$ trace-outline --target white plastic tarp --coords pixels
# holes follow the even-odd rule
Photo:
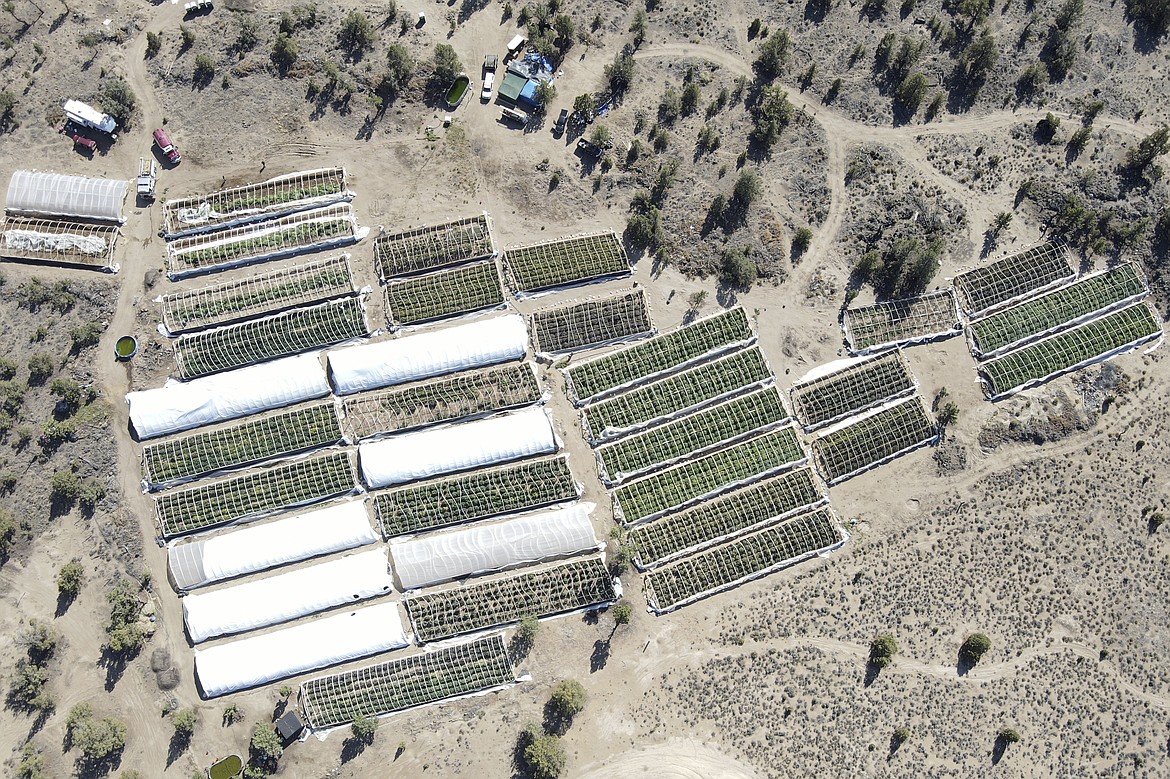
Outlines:
[[[6,208],[11,212],[30,214],[73,217],[109,221],[123,222],[122,207],[129,183],[125,180],[111,180],[23,170],[18,170],[12,174],[7,193]]]
[[[170,380],[164,387],[128,393],[126,399],[130,408],[130,419],[140,440],[216,423],[329,395],[329,385],[317,353],[310,353],[184,382]]]
[[[314,670],[407,646],[410,642],[403,627],[397,602],[386,602],[350,612],[323,618],[269,633],[195,651],[195,669],[204,698],[211,698]]]
[[[209,539],[175,544],[168,551],[168,565],[172,581],[179,590],[197,588],[214,582],[264,570],[277,566],[374,543],[378,537],[371,525],[363,501],[348,501],[264,524],[214,536]]]
[[[589,516],[594,504],[584,503],[555,511],[517,517],[501,522],[477,525],[461,530],[426,535],[392,544],[391,555],[395,572],[403,589],[408,590],[457,578],[475,573],[485,572],[596,548],[598,544]]]
[[[343,395],[523,358],[527,349],[527,331],[523,316],[511,315],[387,341],[344,348],[329,353],[329,367],[337,393]]]
[[[183,599],[184,616],[188,634],[194,644],[214,637],[247,631],[285,622],[347,603],[352,603],[392,592],[392,582],[385,550],[380,548],[362,552],[279,575],[259,579],[213,591],[190,595]]]
[[[363,443],[358,447],[363,480],[372,488],[384,487],[447,473],[486,466],[557,451],[558,443],[548,413],[540,408],[532,408],[518,412],[401,435],[378,441]]]

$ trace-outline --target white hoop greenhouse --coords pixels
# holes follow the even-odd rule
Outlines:
[[[444,330],[340,349],[329,353],[329,367],[337,393],[343,395],[441,375],[461,370],[521,359],[527,352],[527,330],[522,316],[511,315],[449,328]]]
[[[178,590],[194,589],[214,582],[264,570],[277,566],[374,543],[377,539],[362,501],[350,501],[285,518],[265,524],[215,536],[209,539],[173,545],[168,551],[168,566],[172,582]]]
[[[195,651],[195,670],[204,699],[215,697],[318,669],[407,646],[409,642],[396,602],[388,602],[216,646]]]
[[[129,186],[127,180],[111,180],[23,170],[13,172],[7,192],[6,207],[9,212],[24,214],[62,216],[116,222],[125,222],[121,209]]]
[[[130,407],[130,419],[140,440],[228,420],[329,395],[329,385],[317,353],[310,353],[184,382],[170,381],[164,387],[128,393],[126,399]]]
[[[408,590],[476,573],[498,570],[511,566],[574,553],[596,548],[598,544],[589,516],[594,504],[577,504],[565,509],[518,517],[501,522],[476,525],[465,529],[428,535],[391,544],[391,555],[395,572],[403,589]]]
[[[387,439],[361,444],[359,448],[360,462],[363,479],[371,488],[386,487],[442,474],[506,462],[526,457],[555,452],[559,446],[548,413],[539,407],[523,411],[391,437]]]
[[[392,581],[384,549],[373,549],[286,573],[199,594],[190,595],[183,599],[184,617],[188,635],[194,644],[214,637],[247,631],[285,622],[347,603],[352,603],[392,592]]]

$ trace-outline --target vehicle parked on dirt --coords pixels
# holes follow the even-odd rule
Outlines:
[[[63,107],[67,119],[80,126],[94,129],[108,134],[116,139],[115,131],[117,127],[116,119],[107,114],[103,113],[84,103],[73,100],[66,100]]]
[[[581,137],[577,143],[577,148],[581,153],[594,159],[600,159],[605,151],[601,147]]]
[[[494,72],[498,66],[498,56],[494,54],[489,54],[485,56],[483,66],[484,72]]]
[[[170,163],[174,164],[178,164],[182,159],[179,151],[164,129],[159,128],[154,130],[153,134],[154,142]]]
[[[564,133],[570,112],[566,109],[561,109],[561,110],[552,130],[554,136],[559,138]]]
[[[486,102],[491,100],[494,84],[495,72],[489,71],[485,74],[481,94],[481,100]]]

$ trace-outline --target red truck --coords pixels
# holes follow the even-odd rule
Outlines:
[[[80,133],[77,128],[68,122],[58,128],[58,132],[66,135],[71,138],[74,144],[82,147],[92,154],[97,148],[97,142],[85,136]]]
[[[181,160],[180,152],[164,129],[159,128],[154,130],[153,135],[154,141],[160,150],[172,164],[178,164]]]

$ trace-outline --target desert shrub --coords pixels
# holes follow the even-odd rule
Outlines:
[[[619,94],[624,93],[631,85],[634,69],[634,60],[631,54],[620,52],[615,55],[613,62],[605,67],[605,77],[613,92]]]
[[[960,658],[965,662],[974,665],[991,649],[992,645],[989,637],[981,633],[974,633],[967,637],[963,642],[959,651]]]
[[[720,278],[722,282],[734,288],[746,290],[751,288],[758,279],[759,272],[756,264],[740,246],[725,251],[722,256]]]
[[[16,769],[17,779],[48,779],[49,775],[45,768],[45,759],[31,742],[26,742],[21,749],[21,759]]]
[[[286,71],[295,63],[299,56],[299,47],[295,39],[285,33],[281,33],[277,37],[274,43],[271,55],[271,59],[282,71]]]
[[[0,381],[0,413],[16,416],[22,407],[27,388],[24,383],[13,380]]]
[[[195,43],[197,36],[194,30],[184,24],[180,24],[180,35],[183,49],[188,49]]]
[[[570,720],[584,708],[587,696],[586,692],[580,682],[574,679],[567,679],[559,683],[553,690],[550,696],[550,703],[555,715],[564,720]]]
[[[30,374],[30,383],[35,384],[41,384],[55,371],[55,364],[53,359],[49,354],[42,352],[38,352],[28,359],[28,367]]]
[[[770,80],[780,75],[787,64],[791,53],[791,43],[788,32],[781,30],[772,35],[761,45],[759,54],[753,65],[754,69],[762,78]]]
[[[251,751],[254,756],[266,761],[277,761],[283,753],[283,746],[280,738],[274,727],[270,724],[257,722],[254,726],[250,744]]]
[[[83,404],[87,404],[93,400],[93,390],[89,388],[84,388],[76,382],[65,378],[55,378],[50,385],[50,393],[59,399],[71,413],[76,412]]]
[[[46,688],[50,672],[42,665],[22,657],[17,663],[12,677],[8,697],[10,703],[21,709],[30,709],[45,712],[50,711],[56,706],[51,694]]]
[[[354,739],[362,744],[369,745],[373,743],[379,723],[378,719],[374,717],[369,717],[359,714],[353,721],[351,725],[351,733]]]
[[[94,322],[87,322],[73,328],[70,332],[70,336],[72,344],[74,350],[80,350],[98,344],[103,331],[103,327],[100,323]]]
[[[15,535],[17,527],[16,522],[12,514],[6,509],[0,508],[0,561],[6,556],[15,540]]]
[[[463,68],[457,54],[452,46],[440,43],[436,45],[433,56],[434,72],[436,78],[442,82],[451,82]]]
[[[516,635],[525,644],[530,645],[534,642],[540,630],[541,625],[538,618],[534,615],[526,615],[519,622]]]
[[[7,358],[0,357],[0,380],[10,380],[14,378],[18,369],[17,363]]]
[[[870,662],[879,668],[884,668],[892,662],[893,658],[898,652],[898,646],[894,637],[890,634],[883,634],[878,636],[871,642],[870,649]]]
[[[535,779],[557,779],[564,771],[567,761],[567,756],[559,738],[555,735],[545,734],[536,724],[530,724],[522,732],[519,739],[520,752],[525,767]]]
[[[80,561],[76,558],[66,563],[59,569],[56,579],[59,594],[70,596],[75,596],[79,593],[84,580],[84,567]]]
[[[679,117],[681,110],[681,98],[678,92],[672,87],[667,86],[658,107],[658,117],[661,122],[669,124],[673,122]]]
[[[631,606],[626,603],[620,603],[614,606],[613,613],[615,626],[628,625],[631,620],[633,611]]]
[[[192,708],[185,708],[174,712],[171,719],[174,732],[181,737],[190,737],[194,732],[197,722],[197,712]]]
[[[255,20],[252,16],[245,14],[237,14],[237,34],[234,47],[237,51],[244,52],[254,49],[259,44],[259,29]]]
[[[749,134],[751,142],[767,149],[778,141],[783,130],[791,121],[794,111],[786,92],[781,87],[765,87],[758,102],[752,108],[753,126]]]
[[[1008,727],[1004,727],[999,730],[997,736],[998,739],[1006,744],[1011,744],[1018,743],[1021,737],[1016,729]]]
[[[799,257],[805,253],[808,249],[814,236],[813,232],[809,227],[805,226],[797,229],[794,234],[791,246],[791,253],[794,258]]]
[[[129,580],[122,579],[106,595],[111,608],[110,620],[107,626],[107,649],[114,654],[128,654],[140,649],[146,639],[137,623],[143,605]]]
[[[352,52],[360,52],[372,47],[376,38],[372,24],[363,12],[356,10],[351,10],[343,19],[338,36],[339,43],[344,50]]]
[[[922,73],[912,73],[904,78],[896,89],[895,96],[895,103],[897,108],[909,115],[916,113],[928,90],[928,81]]]
[[[98,720],[93,714],[91,707],[87,704],[77,704],[70,712],[65,723],[71,744],[80,750],[85,761],[92,763],[99,763],[118,753],[124,748],[127,729],[125,724],[118,720],[109,717]]]
[[[1131,18],[1140,21],[1146,25],[1149,31],[1155,35],[1165,35],[1170,27],[1170,5],[1163,0],[1125,0],[1126,9]]]
[[[215,64],[214,59],[208,54],[202,52],[195,57],[193,75],[195,82],[204,82],[209,80],[214,76],[215,70]]]
[[[737,178],[729,203],[729,208],[734,215],[743,218],[750,207],[762,195],[762,185],[756,172],[751,168],[744,168]]]

